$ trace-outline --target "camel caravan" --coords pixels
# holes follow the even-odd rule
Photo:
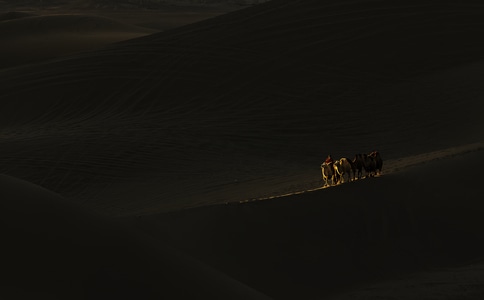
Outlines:
[[[382,171],[383,161],[378,151],[374,151],[368,154],[356,154],[353,160],[345,157],[335,161],[334,162],[330,154],[327,158],[321,165],[321,169],[324,182],[324,187],[353,181],[359,179],[377,176],[381,174]],[[363,171],[366,174],[363,176]]]

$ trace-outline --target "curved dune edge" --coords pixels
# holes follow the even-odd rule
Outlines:
[[[127,24],[105,17],[86,15],[66,15],[26,16],[0,22],[0,42],[3,46],[0,50],[0,68],[10,68],[62,57],[101,48],[110,44],[151,34],[159,31]]]
[[[155,241],[115,222],[97,215],[51,192],[31,183],[0,174],[0,210],[2,226],[2,254],[9,258],[2,263],[2,274],[0,282],[0,296],[10,299],[20,299],[24,296],[58,299],[128,299],[133,296],[142,299],[158,299],[165,297],[172,299],[193,299],[197,297],[205,297],[212,299],[269,299],[263,295],[239,282],[192,258],[175,251],[165,243]]]

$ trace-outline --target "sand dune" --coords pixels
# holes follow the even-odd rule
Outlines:
[[[268,299],[261,294],[194,259],[174,251],[164,242],[157,242],[92,213],[49,191],[24,181],[3,175],[0,178],[3,248],[1,254],[8,258],[2,265],[1,289],[0,294],[2,298],[15,299],[25,299],[26,296],[44,299],[104,299],[108,298],[127,299],[158,299],[167,297],[171,299],[192,299],[198,297],[216,299]]]
[[[14,15],[11,19],[0,21],[0,41],[3,45],[1,52],[0,68],[4,68],[41,61],[80,52],[96,49],[109,44],[138,37],[156,32],[155,30],[126,24],[104,17],[84,15],[74,15],[20,16]],[[7,13],[7,17],[12,15]]]
[[[22,268],[35,271],[25,280],[13,261],[7,266],[14,276],[4,280],[11,290],[83,297],[76,289],[102,296],[120,284],[133,289],[116,291],[121,295],[144,290],[146,297],[165,295],[188,299],[203,295],[225,299],[268,296],[278,299],[335,297],[340,298],[385,296],[389,287],[402,288],[401,277],[415,283],[415,290],[403,297],[424,293],[436,298],[439,293],[458,293],[470,283],[453,281],[441,289],[426,289],[431,278],[446,277],[433,268],[450,268],[482,258],[480,186],[484,129],[483,109],[484,43],[479,37],[484,31],[484,5],[473,1],[447,1],[437,6],[434,1],[273,1],[157,34],[139,33],[110,20],[80,16],[28,17],[0,22],[0,30],[14,39],[35,29],[41,39],[61,33],[77,39],[132,34],[146,35],[93,50],[45,61],[39,49],[33,52],[43,60],[31,65],[18,53],[21,64],[0,70],[0,162],[3,222],[15,227],[8,237],[11,257],[28,257]],[[336,158],[379,149],[385,161],[383,176],[321,190],[320,164],[329,152]],[[481,293],[479,271],[465,275],[477,282],[469,298]],[[42,273],[52,259],[56,263],[53,273]],[[30,258],[28,250],[34,245],[44,245]],[[49,283],[59,281],[66,287],[58,291]],[[65,249],[66,256],[57,256],[57,249]],[[190,293],[177,297],[178,288]],[[26,290],[26,281],[36,288]]]
[[[481,233],[483,208],[479,185],[481,181],[479,165],[483,164],[483,149],[440,161],[429,162],[388,175],[307,193],[241,204],[219,205],[137,218],[133,223],[156,237],[171,241],[178,249],[188,252],[276,299],[338,299],[378,299],[385,296],[392,299],[443,299],[458,299],[465,296],[476,300],[484,293],[482,273],[478,264],[463,268],[462,264],[475,263],[475,259],[482,259],[483,239]]]

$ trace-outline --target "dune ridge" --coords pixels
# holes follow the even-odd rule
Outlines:
[[[14,67],[52,59],[76,53],[97,49],[110,44],[158,32],[157,30],[127,24],[105,17],[89,15],[70,14],[48,15],[14,14],[14,15],[6,13],[6,20],[0,20],[0,42],[4,45],[1,50],[2,58],[0,62],[0,68]]]
[[[404,171],[407,169],[440,160],[446,160],[458,156],[478,151],[482,151],[484,148],[484,142],[476,143],[426,153],[384,161],[384,175],[392,174],[392,173]],[[284,191],[273,192],[269,195],[264,197],[242,200],[238,202],[242,203],[257,201],[266,200],[284,197],[310,192],[313,192],[324,188],[335,187],[333,186],[321,186],[321,178],[317,180],[312,181],[308,178],[301,178],[295,179],[291,182],[297,182],[300,184],[289,184]]]
[[[397,299],[414,299],[418,297],[432,299],[469,297],[476,300],[483,293],[482,266],[482,206],[479,185],[481,178],[477,165],[482,164],[484,152],[480,149],[440,160],[433,161],[379,177],[315,191],[262,201],[209,206],[127,219],[134,226],[155,237],[169,240],[176,248],[191,254],[276,299],[292,299],[299,297],[306,299],[375,299],[379,297],[391,297]]]

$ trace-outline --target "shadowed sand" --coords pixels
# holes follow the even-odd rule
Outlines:
[[[0,43],[2,43],[0,68],[5,68],[42,61],[85,51],[97,49],[112,43],[130,39],[157,32],[156,30],[129,25],[108,18],[85,15],[62,15],[30,16],[18,13],[5,14],[6,20],[0,21]]]
[[[119,215],[225,201],[228,194],[238,200],[271,195],[310,175],[312,183],[320,179],[319,165],[328,152],[337,158],[378,149],[386,160],[482,141],[484,126],[480,99],[483,95],[482,41],[476,38],[484,28],[479,5],[458,2],[433,9],[425,1],[415,5],[371,3],[366,8],[343,1],[333,6],[316,1],[286,2],[274,1],[194,24],[117,44],[99,51],[77,55],[50,63],[1,71],[0,93],[4,109],[0,112],[2,129],[1,151],[2,171],[38,184],[103,211]]]
[[[241,8],[233,5],[211,6],[207,7],[160,5],[153,9],[118,7],[115,2],[103,3],[109,5],[99,5],[98,1],[48,1],[28,1],[4,3],[0,1],[0,42],[2,46],[0,50],[0,68],[4,68],[39,62],[76,53],[98,49],[113,43],[171,29],[217,16]]]
[[[1,13],[0,16],[0,22],[18,19],[37,16],[37,14],[25,12],[9,11],[11,12]]]
[[[30,245],[46,245],[21,268],[36,270],[31,277],[24,278],[14,263],[10,263],[12,292],[33,285],[48,294],[71,295],[101,291],[112,296],[125,293],[111,288],[126,279],[134,292],[142,290],[146,296],[175,293],[177,288],[218,297],[259,297],[259,292],[273,298],[373,297],[372,292],[386,294],[389,287],[403,288],[400,276],[412,276],[416,290],[401,298],[428,292],[432,298],[442,291],[458,294],[466,282],[455,281],[438,290],[428,289],[427,278],[446,276],[437,269],[480,259],[481,198],[480,187],[484,130],[483,108],[484,42],[478,38],[484,31],[484,5],[473,1],[449,1],[435,6],[435,1],[273,1],[162,32],[110,44],[94,50],[28,64],[28,55],[38,55],[33,47],[10,68],[0,69],[0,163],[5,223],[16,227],[8,237],[13,258],[29,257]],[[0,28],[15,28],[13,37],[35,29],[41,38],[59,31],[77,39],[85,33],[89,38],[128,32],[134,27],[101,17],[63,16],[28,16],[1,21]],[[384,158],[383,176],[322,190],[320,164],[328,153],[335,158],[369,152],[377,148]],[[107,264],[108,283],[100,283],[88,271]],[[52,251],[65,245],[72,256],[56,256]],[[55,261],[53,274],[43,274],[48,267],[44,255]],[[49,282],[65,282],[59,292]],[[481,283],[476,278],[475,294],[479,294]],[[94,248],[99,244],[106,248],[98,254]],[[174,277],[157,270],[174,270]],[[220,295],[214,285],[226,286]],[[64,237],[71,233],[76,246]],[[87,252],[85,260],[72,259]],[[112,248],[121,252],[111,257]]]
[[[385,295],[398,299],[438,299],[444,295],[456,300],[461,296],[477,299],[484,294],[484,281],[481,275],[483,239],[480,233],[484,222],[481,217],[484,209],[479,186],[481,179],[479,166],[484,163],[483,149],[440,161],[429,162],[388,175],[307,193],[241,204],[218,205],[157,215],[152,215],[134,219],[134,224],[156,237],[170,240],[178,249],[188,252],[276,299],[327,299],[332,295],[338,299],[371,299]],[[433,277],[441,285],[431,287]],[[350,293],[337,296],[340,292],[355,289]],[[459,266],[471,263],[466,269]]]
[[[160,240],[156,241],[112,221],[92,213],[61,197],[40,187],[18,179],[4,175],[0,176],[2,232],[2,255],[8,259],[2,264],[2,276],[0,296],[6,299],[24,299],[28,297],[46,299],[104,299],[108,298],[127,299],[158,299],[166,297],[173,299],[193,299],[198,297],[214,299],[268,299],[263,295],[196,260],[174,251],[167,243]]]
[[[319,299],[331,296],[335,299],[371,299],[385,295],[400,299],[412,299],[417,296],[438,300],[443,294],[452,298],[478,299],[484,294],[481,266],[483,243],[481,231],[483,225],[479,169],[484,159],[482,149],[441,161],[434,161],[388,175],[322,190],[275,199],[241,204],[216,205],[168,213],[114,220],[94,214],[55,194],[23,181],[5,176],[0,179],[4,253],[10,259],[3,265],[2,294],[19,297],[23,296],[80,299],[101,299],[108,297],[155,299],[161,297],[176,299],[210,298],[215,299],[267,299],[262,293],[276,299]],[[462,173],[467,176],[448,176]]]

